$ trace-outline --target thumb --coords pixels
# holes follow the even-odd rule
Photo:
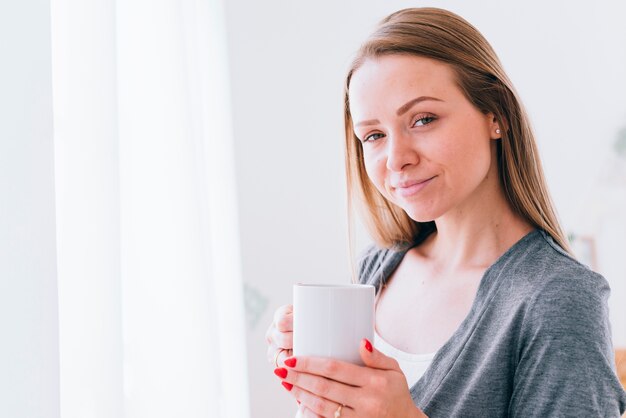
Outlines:
[[[385,355],[374,347],[368,339],[363,339],[359,349],[361,358],[366,366],[377,369],[386,370],[400,370],[398,362],[394,359]]]

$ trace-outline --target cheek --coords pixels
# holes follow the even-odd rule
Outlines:
[[[373,181],[374,171],[374,163],[371,159],[366,156],[364,156],[364,160],[363,160],[365,168],[365,170],[369,178]]]
[[[491,140],[489,136],[489,131],[478,116],[472,115],[460,122],[455,124],[453,129],[449,132],[448,137],[454,139],[447,142],[446,147],[441,150],[446,156],[446,159],[454,162],[453,166],[468,173],[475,170],[481,171],[485,164],[489,165],[490,155],[491,154],[490,147]]]
[[[387,177],[386,161],[384,158],[376,157],[365,157],[364,162],[365,169],[368,177],[370,181],[378,192],[388,200],[393,199],[388,192],[386,185],[386,175]]]
[[[382,159],[377,157],[373,155],[364,154],[364,164],[366,172],[371,182],[376,186],[378,190],[382,192],[381,188],[383,188],[385,175],[385,163]]]
[[[467,146],[455,148],[454,150],[450,150],[450,159],[453,163],[450,167],[454,173],[453,177],[455,180],[455,187],[463,190],[475,187],[484,180],[488,173],[491,165],[491,150],[488,141],[482,138],[474,138]]]

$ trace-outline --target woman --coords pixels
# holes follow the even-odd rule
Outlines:
[[[306,417],[550,417],[557,416],[618,417],[626,408],[626,396],[615,374],[607,307],[609,288],[605,279],[577,262],[570,254],[550,200],[528,118],[493,49],[476,29],[454,13],[432,8],[402,10],[386,18],[359,51],[346,79],[345,106],[347,169],[351,201],[357,205],[376,243],[359,262],[358,281],[377,286],[375,348],[365,339],[360,350],[365,368],[328,359],[291,357],[291,306],[279,309],[268,331],[268,354],[285,388],[301,403],[300,414]]]

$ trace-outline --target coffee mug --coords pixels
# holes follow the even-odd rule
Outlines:
[[[374,333],[374,308],[375,288],[370,285],[349,284],[344,285],[297,284],[293,288],[293,351],[295,356],[305,356],[328,357],[356,364],[363,365],[359,352],[359,348],[363,338],[373,341]]]

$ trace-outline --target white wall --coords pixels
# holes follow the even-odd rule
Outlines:
[[[300,281],[340,282],[348,279],[348,262],[343,171],[341,93],[343,77],[354,51],[380,18],[399,8],[430,5],[448,8],[467,18],[491,41],[522,96],[534,122],[548,181],[566,229],[577,234],[590,234],[591,212],[587,205],[593,199],[618,128],[626,125],[626,28],[624,21],[626,7],[620,2],[600,2],[589,8],[584,2],[541,2],[537,0],[513,3],[492,1],[341,1],[321,0],[313,2],[230,0],[227,5],[237,161],[243,253],[243,272],[247,287],[250,326],[248,338],[252,414],[254,418],[288,416],[296,406],[279,384],[265,358],[264,332],[276,307],[291,300],[291,284]],[[616,342],[626,346],[626,304],[618,302],[626,297],[626,269],[623,245],[617,234],[596,236],[601,263],[598,267],[615,288],[611,303]],[[626,223],[626,215],[615,215],[616,220]],[[610,193],[626,193],[623,188]]]
[[[0,67],[0,336],[0,416],[15,418],[53,418],[59,416],[59,374],[54,192],[50,39],[50,6],[48,0],[26,0],[17,2],[5,1],[0,3],[0,56],[2,60]]]
[[[291,302],[291,283],[302,281],[340,282],[348,280],[349,271],[344,197],[343,155],[341,145],[342,76],[352,50],[340,24],[348,9],[339,2],[296,2],[272,0],[261,2],[235,0],[225,3],[228,21],[237,172],[239,188],[240,219],[244,281],[248,284],[247,303],[255,306],[258,315],[248,319],[257,323],[248,333],[248,354],[251,412],[252,418],[286,417],[294,415],[296,404],[280,385],[265,357],[264,332],[276,307]]]

